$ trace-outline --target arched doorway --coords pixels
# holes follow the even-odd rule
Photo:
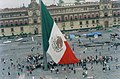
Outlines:
[[[110,22],[106,21],[104,23],[105,28],[109,27],[109,23]]]
[[[36,29],[35,27],[34,34],[38,34],[39,32],[37,27]]]

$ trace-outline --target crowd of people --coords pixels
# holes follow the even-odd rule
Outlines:
[[[47,64],[48,68],[48,72],[49,70],[52,74],[53,73],[57,74],[63,72],[64,74],[64,72],[68,73],[72,73],[76,74],[77,72],[76,68],[82,68],[83,72],[81,75],[84,77],[82,78],[84,78],[88,77],[89,73],[88,74],[88,70],[94,71],[94,65],[101,65],[101,71],[105,72],[108,71],[112,70],[111,65],[109,65],[109,63],[114,62],[118,62],[119,60],[119,58],[109,55],[103,55],[100,53],[102,52],[97,49],[95,49],[97,47],[94,47],[94,50],[96,51],[94,51],[96,55],[94,55],[86,56],[86,57],[82,59],[80,58],[78,63],[75,64],[63,65],[56,64],[54,61],[50,60],[48,60]],[[3,77],[4,75],[5,77],[6,73],[5,71],[7,70],[7,75],[9,76],[11,75],[11,71],[13,70],[17,71],[17,76],[19,76],[23,73],[27,73],[26,75],[28,76],[34,73],[33,72],[33,71],[39,68],[40,69],[44,70],[43,59],[43,55],[38,53],[37,54],[33,54],[27,55],[25,59],[24,60],[20,58],[16,59],[11,58],[6,60],[5,58],[1,58],[1,62],[3,65],[1,72]],[[120,46],[116,43],[112,44],[111,42],[109,46],[106,45],[106,47],[108,53],[111,49],[112,51],[114,46],[115,47],[114,51],[115,51],[114,53],[116,53],[117,48]],[[82,41],[78,40],[76,44],[78,45],[72,44],[72,49],[75,53],[76,47],[77,46],[79,46],[78,41],[79,43]],[[117,69],[119,69],[120,67],[119,63],[118,65],[117,63],[114,68]],[[86,47],[84,52],[83,50],[83,55],[87,53],[88,49]],[[115,39],[116,34],[114,35],[110,35],[110,39],[113,38]],[[34,52],[35,47],[32,47],[31,51]],[[65,75],[65,79],[68,79],[67,75]],[[102,48],[101,50],[103,50],[103,45]],[[40,79],[43,79],[41,76]],[[93,39],[88,40],[90,41]],[[94,43],[94,41],[91,42]],[[89,64],[90,66],[87,65]],[[114,41],[113,39],[112,41]]]
[[[20,72],[21,74],[24,70],[25,65],[22,63],[21,64],[21,59],[19,58],[15,60],[14,61],[11,57],[9,60],[4,59],[6,58],[1,58],[1,63],[3,64],[2,68],[3,67],[1,71],[2,72],[2,76],[6,76],[6,72],[7,70],[7,75],[10,76],[11,75],[11,71],[14,70],[18,71],[17,72],[17,75],[20,76]],[[9,64],[11,65],[8,65]]]

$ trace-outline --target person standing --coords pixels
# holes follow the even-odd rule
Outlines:
[[[8,76],[10,76],[10,72],[8,72]]]
[[[65,79],[68,79],[67,75],[65,75]]]
[[[75,67],[73,71],[74,71],[74,74],[76,74],[76,72]]]
[[[72,49],[73,49],[74,52],[74,45]]]

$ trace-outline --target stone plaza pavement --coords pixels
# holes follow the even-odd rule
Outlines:
[[[115,50],[115,47],[113,47],[111,48],[111,46],[106,44],[103,45],[103,50],[101,46],[95,47],[88,47],[86,50],[86,47],[82,46],[78,46],[78,39],[73,39],[71,42],[68,38],[69,44],[73,49],[73,43],[74,45],[74,52],[78,59],[83,59],[87,57],[87,56],[91,56],[95,57],[97,54],[99,57],[99,52],[101,52],[101,55],[104,56],[111,56],[113,57],[113,61],[111,61],[108,63],[106,64],[110,66],[110,70],[105,71],[102,71],[103,66],[99,64],[93,64],[93,70],[90,69],[91,65],[92,64],[87,64],[88,70],[88,76],[85,78],[82,77],[82,74],[84,70],[79,66],[75,66],[76,74],[75,72],[75,75],[73,71],[62,71],[59,66],[60,71],[57,75],[55,72],[51,73],[50,70],[46,71],[45,71],[41,69],[35,69],[32,74],[28,76],[25,68],[23,71],[24,72],[20,72],[20,76],[17,75],[18,71],[19,73],[18,69],[11,67],[10,66],[10,59],[13,59],[13,62],[15,65],[17,60],[19,63],[26,64],[25,57],[26,59],[27,55],[39,53],[42,53],[42,46],[39,46],[39,49],[37,50],[38,45],[36,45],[36,42],[32,42],[30,37],[26,38],[24,38],[28,40],[28,42],[24,43],[17,42],[13,42],[9,44],[2,44],[3,41],[1,39],[0,44],[0,59],[3,58],[5,59],[6,63],[5,65],[3,62],[0,62],[0,79],[40,79],[40,77],[43,77],[43,79],[65,79],[65,75],[66,77],[67,75],[68,79],[92,79],[93,76],[94,78],[95,79],[120,79],[120,68],[116,69],[116,65],[119,65],[120,67],[120,60],[119,62],[120,54],[120,47],[119,45],[117,50]],[[113,32],[108,32],[105,30],[99,30],[99,32],[101,32],[103,34],[102,37],[96,38],[98,39],[90,38],[96,42],[100,42],[111,41],[110,37],[110,33],[118,33],[120,36],[120,31],[115,28],[114,27]],[[90,43],[89,39],[83,36],[81,37],[80,38],[82,43]],[[76,33],[75,34],[77,33],[81,35],[89,32],[70,32],[66,34]],[[37,42],[41,42],[41,37],[33,36]],[[120,41],[119,39],[114,39],[116,40],[111,42],[115,43],[120,43]],[[32,53],[31,48],[34,47],[35,47],[34,51]],[[49,55],[47,55],[49,61],[50,59]],[[115,58],[118,58],[118,61],[115,61]],[[84,50],[87,53],[83,53]],[[8,72],[10,72],[10,75],[8,75]],[[98,52],[94,51],[97,49]],[[110,48],[110,49],[109,51],[108,48]],[[7,68],[10,67],[10,69]],[[42,62],[41,60],[40,62]],[[3,70],[4,69],[6,70]]]

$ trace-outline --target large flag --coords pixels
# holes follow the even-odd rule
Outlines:
[[[41,4],[41,13],[42,17],[41,15],[42,23],[42,30],[43,46],[43,50],[49,54],[55,63],[60,64],[70,64],[79,62],[79,61],[74,54],[71,49],[68,43],[61,32],[56,24],[53,20],[51,16],[43,3],[42,1]]]

